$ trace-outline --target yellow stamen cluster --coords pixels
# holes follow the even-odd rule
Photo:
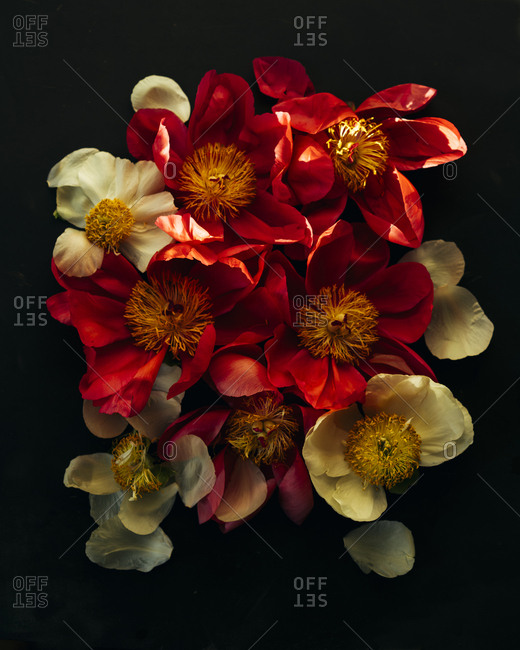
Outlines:
[[[164,282],[160,285],[153,277],[150,282],[139,281],[133,289],[124,312],[127,325],[137,345],[143,347],[148,351],[159,351],[165,343],[177,359],[182,352],[193,356],[206,326],[212,323],[211,304],[207,292],[196,279],[172,274],[164,277]]]
[[[314,357],[321,358],[332,356],[335,360],[356,365],[370,354],[372,346],[378,339],[377,331],[379,314],[374,306],[364,294],[353,290],[347,290],[342,286],[333,285],[321,289],[313,304],[303,307],[299,312],[299,320],[297,324],[297,331],[300,342]]]
[[[134,224],[135,220],[129,208],[121,200],[117,199],[102,199],[85,217],[85,233],[88,240],[108,252],[118,252],[120,241],[129,235]]]
[[[248,404],[242,409],[234,411],[227,421],[224,435],[226,440],[237,452],[242,458],[251,460],[258,465],[268,465],[284,461],[286,453],[294,444],[293,439],[299,427],[298,422],[291,407],[281,405],[270,397],[250,399]]]
[[[131,501],[135,501],[145,493],[157,491],[161,488],[161,483],[152,471],[153,462],[146,454],[151,441],[135,432],[120,440],[113,449],[111,466],[115,479],[124,490],[132,490]]]
[[[345,458],[352,468],[363,480],[365,485],[385,486],[388,490],[410,477],[419,465],[421,441],[419,436],[406,418],[402,416],[386,414],[382,412],[373,417],[367,417],[357,422],[349,433],[344,443],[345,447]]]
[[[252,203],[256,194],[256,179],[254,166],[247,156],[233,144],[226,146],[216,143],[209,143],[195,150],[193,154],[187,157],[177,177],[177,187],[185,208],[191,211],[196,219],[203,221],[227,220],[238,216],[241,208],[245,207]]]
[[[335,167],[336,172],[343,178],[348,188],[354,192],[364,189],[370,174],[377,175],[382,173],[387,166],[389,147],[389,141],[381,129],[381,124],[376,123],[373,118],[361,119],[350,117],[329,128],[328,132],[331,137],[326,143]]]

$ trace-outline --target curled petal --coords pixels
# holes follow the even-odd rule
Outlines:
[[[355,117],[355,114],[349,106],[344,102],[330,93],[318,93],[305,97],[301,97],[287,100],[277,104],[273,110],[286,112],[290,114],[292,128],[311,134],[315,134],[328,128],[349,117]]]
[[[156,75],[151,75],[139,81],[133,89],[131,97],[131,102],[134,110],[161,108],[170,110],[175,114],[185,123],[189,118],[191,109],[188,98],[177,82],[170,78]]]
[[[279,99],[284,99],[308,95],[314,93],[314,87],[303,65],[298,61],[283,57],[263,57],[254,59],[253,64],[254,72],[260,91],[266,95],[272,97]]]
[[[396,521],[381,521],[373,524],[367,524],[353,530],[344,537],[344,544],[347,551],[363,572],[367,574],[373,571],[382,577],[391,578],[406,574],[412,569],[415,559],[415,549],[413,537],[411,531],[401,523]]]
[[[104,453],[95,453],[76,457],[72,460],[66,470],[64,477],[64,485],[67,487],[74,487],[93,494],[102,495],[110,494],[119,491],[120,485],[115,481],[111,467],[112,455]]]
[[[434,297],[432,319],[425,333],[425,341],[432,354],[441,359],[447,358],[455,360],[480,354],[487,348],[493,335],[494,328],[493,324],[485,314],[473,294],[465,288],[457,286],[445,286],[435,290]]]
[[[165,562],[170,558],[173,548],[171,541],[159,527],[153,533],[146,535],[140,535],[133,533],[124,526],[118,516],[105,522],[93,532],[86,545],[86,554],[91,561],[105,568],[124,570],[134,569],[143,572],[148,572],[155,567]]]
[[[419,110],[432,100],[436,93],[436,89],[425,86],[411,83],[402,84],[377,92],[360,104],[356,112],[360,117],[368,117],[372,116],[379,120],[391,117],[408,114]]]

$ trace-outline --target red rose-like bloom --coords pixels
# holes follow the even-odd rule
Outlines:
[[[203,523],[210,519],[217,521],[225,532],[234,528],[257,512],[267,502],[277,486],[281,506],[289,518],[296,523],[301,523],[312,509],[313,503],[312,486],[300,452],[305,433],[314,423],[320,412],[297,405],[282,396],[268,379],[265,366],[260,361],[263,357],[261,348],[251,345],[224,348],[215,354],[208,371],[210,381],[219,392],[230,395],[229,406],[197,410],[181,417],[166,430],[159,443],[159,452],[165,460],[172,456],[175,441],[188,434],[199,436],[211,450],[216,472],[216,481],[212,492],[198,503],[199,522]]]
[[[415,341],[422,335],[430,321],[433,301],[433,286],[429,275],[421,265],[411,263],[388,266],[388,245],[372,233],[365,224],[352,224],[340,221],[321,235],[309,259],[305,283],[284,257],[277,253],[268,258],[269,268],[265,286],[272,301],[277,301],[284,321],[274,329],[274,337],[265,344],[269,380],[277,387],[296,387],[311,406],[320,409],[342,409],[355,401],[363,401],[367,376],[391,372],[433,376],[432,371],[406,344]],[[273,313],[272,307],[268,307],[265,312]]]
[[[292,193],[292,204],[308,204],[324,198],[336,198],[339,181],[356,202],[368,224],[378,235],[396,243],[412,247],[420,246],[424,229],[424,221],[419,193],[400,171],[430,167],[458,159],[466,153],[467,147],[454,125],[445,119],[429,117],[411,120],[403,117],[424,107],[437,94],[435,89],[415,84],[404,84],[383,90],[368,98],[354,111],[345,103],[330,93],[312,94],[312,86],[302,78],[301,64],[287,59],[268,57],[255,60],[254,67],[260,89],[266,94],[284,100],[273,106],[273,111],[289,113],[294,134],[293,157],[288,171],[276,187],[284,183]],[[316,236],[323,231],[305,208]]]
[[[244,251],[234,250],[240,259],[231,256],[225,248],[210,251],[201,245],[176,244],[166,249],[149,264],[146,281],[123,256],[107,254],[100,270],[87,278],[76,278],[60,274],[53,262],[53,271],[58,282],[67,290],[50,298],[47,303],[51,314],[58,320],[76,327],[84,347],[88,370],[79,384],[83,398],[90,400],[104,413],[119,413],[127,418],[139,413],[147,403],[155,379],[167,352],[181,363],[182,377],[169,389],[168,398],[177,395],[195,383],[207,369],[215,343],[214,319],[234,306],[235,302],[254,288],[263,270],[263,255],[247,246],[243,246]]]
[[[292,139],[286,116],[273,114],[255,115],[252,93],[244,79],[232,74],[218,74],[211,70],[203,78],[199,86],[188,128],[173,112],[162,109],[144,109],[137,111],[128,128],[127,139],[129,150],[137,158],[155,161],[167,184],[172,190],[179,210],[173,215],[160,217],[155,224],[178,241],[219,241],[232,235],[248,242],[277,243],[310,242],[312,236],[308,221],[297,209],[279,201],[267,190],[284,172],[291,159]]]

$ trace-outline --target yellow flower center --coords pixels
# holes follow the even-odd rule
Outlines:
[[[179,195],[186,209],[191,211],[196,219],[203,221],[227,220],[238,216],[241,208],[245,207],[252,203],[256,194],[256,179],[254,167],[246,155],[234,145],[225,146],[215,143],[205,145],[195,150],[193,154],[186,158],[177,178]]]
[[[382,412],[373,417],[367,417],[357,422],[347,436],[345,443],[345,458],[352,468],[363,480],[365,484],[371,484],[377,486],[383,486],[389,489],[410,477],[419,465],[421,441],[415,430],[404,416],[390,415]]]
[[[370,174],[378,175],[382,173],[387,165],[389,146],[389,141],[380,128],[381,124],[376,123],[373,118],[361,119],[350,117],[329,128],[328,132],[331,137],[326,143],[335,167],[336,172],[343,178],[348,188],[354,192],[364,189]]]
[[[302,308],[298,313],[297,331],[300,342],[314,357],[321,358],[332,356],[335,360],[356,365],[370,354],[372,346],[378,339],[377,330],[379,314],[374,306],[365,295],[353,290],[346,290],[342,285],[322,288],[312,303]]]
[[[143,347],[148,351],[152,350],[158,352],[164,344],[168,345],[174,357],[178,358],[180,353],[186,353],[193,356],[206,326],[213,322],[210,310],[211,306],[207,291],[196,279],[173,274],[166,277],[164,284],[159,284],[153,277],[150,282],[140,281],[134,287],[125,308],[125,317],[127,325],[137,345]]]
[[[120,440],[113,449],[111,466],[116,482],[125,490],[132,489],[132,496],[129,500],[134,501],[143,494],[158,491],[162,484],[152,471],[153,462],[147,455],[147,450],[150,444],[150,440],[142,438],[140,434],[135,432]]]
[[[135,220],[131,213],[129,208],[123,202],[117,199],[104,199],[97,204],[85,217],[85,233],[88,240],[108,252],[118,252],[120,241],[129,235],[134,224]]]
[[[237,452],[242,458],[251,460],[257,465],[283,462],[288,449],[294,445],[293,438],[299,427],[298,422],[291,407],[280,405],[269,397],[251,399],[245,408],[234,411],[227,421],[224,435],[226,440]]]

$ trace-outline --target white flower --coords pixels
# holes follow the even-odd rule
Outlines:
[[[383,513],[387,505],[385,490],[399,484],[413,475],[418,466],[434,466],[459,455],[473,442],[472,420],[467,410],[453,396],[448,388],[424,376],[379,374],[367,382],[366,401],[363,407],[365,418],[356,405],[345,409],[329,412],[318,419],[314,427],[308,432],[303,449],[303,455],[315,489],[340,515],[359,521],[373,521]]]
[[[69,154],[51,169],[47,182],[50,187],[57,187],[57,215],[82,230],[67,228],[57,240],[52,254],[59,271],[69,276],[84,277],[90,275],[100,268],[105,252],[123,253],[140,271],[144,272],[152,256],[173,240],[165,232],[155,226],[155,220],[160,216],[172,214],[176,211],[172,195],[164,189],[163,177],[153,162],[147,161],[132,162],[95,149],[80,149]]]
[[[188,98],[177,82],[167,77],[155,75],[151,75],[139,81],[134,88],[131,95],[131,102],[135,111],[142,109],[151,109],[160,108],[167,109],[173,112],[184,122],[188,120],[190,115],[191,109]]]
[[[112,454],[98,453],[75,457],[65,471],[64,486],[77,488],[90,493],[91,515],[100,526],[92,534],[86,546],[87,555],[94,562],[108,568],[150,570],[168,559],[173,548],[171,542],[158,526],[171,510],[178,491],[186,506],[191,507],[212,490],[215,482],[215,470],[206,446],[199,437],[188,435],[176,442],[174,458],[164,463],[154,463],[147,453],[149,441],[136,433],[120,439]]]
[[[399,262],[417,262],[423,264],[429,272],[434,286],[434,297],[432,319],[425,333],[425,341],[432,354],[441,359],[450,359],[455,360],[480,354],[488,347],[493,334],[494,327],[483,311],[473,294],[465,288],[457,286],[464,273],[465,262],[462,253],[454,243],[441,240],[431,240],[423,243],[420,247],[405,254]]]
[[[352,531],[345,536],[343,541],[347,551],[363,572],[367,574],[373,571],[382,577],[391,578],[406,574],[412,569],[415,559],[415,549],[413,537],[411,531],[400,522],[387,520],[361,526]]]

